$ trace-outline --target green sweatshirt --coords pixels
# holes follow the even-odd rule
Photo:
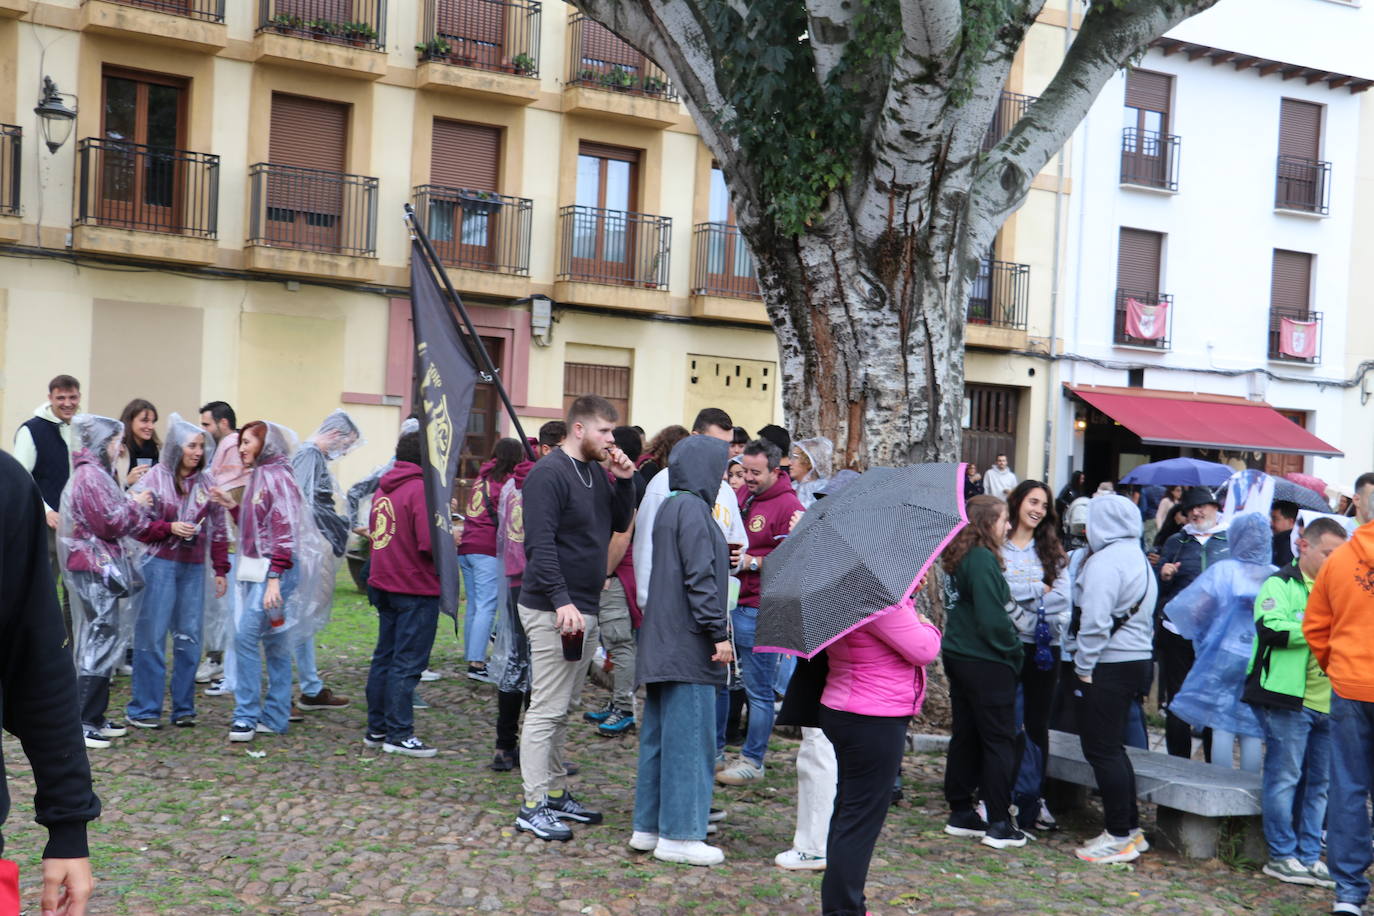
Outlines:
[[[946,626],[942,641],[942,653],[960,659],[998,662],[1009,666],[1019,673],[1023,663],[1023,647],[1011,615],[1013,604],[1009,588],[996,555],[985,547],[975,546],[963,558],[953,573],[944,577],[944,601],[946,613]]]

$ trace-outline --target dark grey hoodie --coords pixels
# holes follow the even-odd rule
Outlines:
[[[1098,495],[1091,503],[1087,534],[1091,551],[1077,575],[1073,588],[1074,604],[1080,614],[1074,668],[1080,676],[1089,677],[1097,664],[1151,659],[1152,655],[1154,624],[1153,614],[1157,597],[1157,587],[1153,573],[1141,547],[1142,522],[1138,508],[1127,498],[1117,495]],[[1129,613],[1138,603],[1140,608],[1133,614]]]
[[[653,560],[644,621],[641,628],[636,668],[637,684],[667,682],[723,685],[726,679],[726,665],[710,661],[716,643],[727,639],[726,602],[729,552],[723,535],[711,514],[728,458],[728,444],[707,436],[695,436],[682,440],[670,453],[668,473],[671,493],[657,511],[652,530]]]

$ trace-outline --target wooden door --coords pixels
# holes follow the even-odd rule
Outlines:
[[[1304,455],[1272,453],[1265,453],[1264,471],[1272,476],[1281,477],[1289,473],[1304,473]],[[1307,422],[1307,414],[1301,411],[1279,410],[1279,413],[1300,427],[1306,430]]]
[[[342,244],[345,201],[344,179],[349,106],[341,103],[274,92],[272,100],[269,158],[272,165],[286,167],[273,170],[268,178],[267,207],[268,239],[289,246],[326,251],[338,251]]]
[[[708,249],[706,253],[707,284],[710,289],[737,294],[754,295],[758,293],[755,270],[751,252],[735,224],[735,215],[722,170],[712,165],[709,206],[709,221],[714,225],[708,237]]]
[[[588,143],[583,143],[579,151],[576,196],[577,209],[572,235],[572,274],[602,281],[634,282],[635,277],[634,264],[639,226],[631,220],[636,201],[639,151]]]
[[[483,463],[490,459],[496,443],[500,437],[503,406],[494,384],[479,381],[475,388],[467,427],[462,443],[455,492],[461,506],[466,506],[472,482],[476,477]],[[504,351],[503,339],[484,336],[481,339],[494,365],[500,370],[503,366]]]
[[[1169,130],[1172,87],[1172,75],[1134,69],[1128,73],[1124,119],[1122,174],[1123,181],[1147,184],[1151,186],[1168,186],[1170,182],[1168,149],[1166,139]]]
[[[1302,209],[1314,209],[1322,203],[1320,158],[1322,111],[1322,105],[1304,101],[1284,98],[1281,102],[1279,142],[1280,161],[1278,179],[1277,200],[1282,205]]]
[[[1005,387],[969,384],[965,388],[965,404],[966,414],[962,437],[962,461],[976,463],[981,473],[994,464],[997,455],[1005,454],[1014,459],[1019,407],[1019,389]]]
[[[105,72],[102,118],[103,151],[97,153],[99,170],[95,177],[99,219],[103,223],[166,231],[181,226],[185,183],[184,164],[178,152],[183,142],[185,80],[133,71],[112,70]]]
[[[429,206],[429,232],[442,260],[460,266],[489,269],[496,265],[496,241],[503,216],[500,201],[482,196],[496,194],[499,186],[499,162],[502,132],[496,127],[436,119],[433,123],[431,170],[431,183],[447,189],[433,193]]]

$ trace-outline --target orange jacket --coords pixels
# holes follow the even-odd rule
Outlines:
[[[1330,555],[1317,578],[1309,597],[1303,622],[1303,634],[1320,665],[1327,673],[1336,694],[1348,700],[1374,703],[1374,522],[1358,528],[1349,541]]]

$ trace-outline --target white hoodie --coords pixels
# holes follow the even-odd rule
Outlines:
[[[13,455],[27,471],[32,472],[37,460],[37,450],[36,445],[28,428],[21,425],[16,433],[13,448]],[[46,401],[34,409],[33,415],[58,425],[60,434],[67,447],[69,467],[70,470],[71,442],[71,424],[60,421],[52,410],[50,403]],[[49,511],[57,511],[55,507],[47,506],[45,502],[45,508]]]

